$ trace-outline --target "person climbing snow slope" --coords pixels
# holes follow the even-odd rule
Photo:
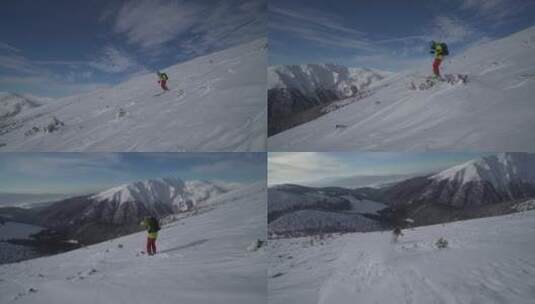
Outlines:
[[[434,61],[433,64],[433,73],[435,77],[440,78],[441,78],[440,71],[440,65],[443,60],[444,56],[450,55],[449,54],[447,44],[433,41],[431,41],[430,44],[431,49],[430,53],[435,55]]]
[[[166,91],[168,91],[169,90],[166,85],[166,81],[168,80],[168,77],[166,73],[162,73],[159,71],[157,71],[158,79],[159,77],[158,83],[160,83],[162,89]]]
[[[156,240],[158,236],[158,231],[160,230],[160,226],[158,221],[155,217],[151,216],[149,217],[145,217],[141,224],[143,226],[146,228],[148,234],[147,237],[147,241],[146,245],[147,253],[148,255],[152,255],[156,254]]]
[[[393,237],[392,242],[395,243],[397,242],[400,236],[403,236],[403,234],[401,230],[401,227],[397,226],[393,231]]]

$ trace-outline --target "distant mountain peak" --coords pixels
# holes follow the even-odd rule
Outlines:
[[[453,167],[445,170],[434,175],[430,178],[436,181],[442,181],[446,180],[452,182],[456,182],[461,184],[465,184],[471,182],[488,182],[498,189],[503,189],[510,183],[514,181],[522,181],[535,182],[535,155],[533,154],[518,152],[513,153],[507,152],[481,157]]]
[[[182,210],[187,210],[198,203],[207,199],[216,194],[220,194],[230,190],[206,181],[189,181],[185,182],[179,178],[173,177],[164,177],[166,178],[144,180],[118,186],[114,187],[91,196],[90,199],[97,201],[106,201],[119,204],[132,203],[141,203],[146,206],[150,206],[158,203],[167,205]]]

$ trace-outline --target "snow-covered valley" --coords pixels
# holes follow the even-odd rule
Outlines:
[[[112,87],[78,95],[63,98],[35,107],[19,105],[15,114],[0,120],[0,151],[7,151],[169,151],[265,151],[267,130],[266,83],[266,39],[260,39],[252,42],[198,58],[163,69],[169,77],[168,86],[171,90],[163,93],[153,72],[133,77],[125,82]],[[6,105],[0,111],[13,112],[12,105]]]
[[[404,234],[397,243],[392,243],[392,233],[388,231],[337,235],[321,240],[313,237],[269,240],[270,260],[268,290],[270,304],[285,303],[341,303],[408,303],[415,304],[442,303],[446,304],[477,303],[514,303],[525,304],[532,303],[535,293],[535,264],[533,260],[535,253],[535,210],[507,215],[403,230]],[[442,237],[448,241],[448,248],[438,249],[434,243]]]
[[[141,232],[54,256],[35,259],[13,264],[0,265],[0,303],[7,303],[136,303],[261,303],[266,301],[266,278],[267,256],[264,247],[251,249],[251,244],[258,240],[266,240],[266,187],[264,181],[223,194],[209,201],[212,208],[208,211],[180,219],[163,227],[157,243],[159,253],[153,257],[139,253],[144,250],[146,232]]]
[[[431,72],[431,59],[428,65],[397,73],[384,79],[371,83],[367,90],[372,93],[363,98],[349,98],[346,105],[313,120],[272,136],[268,140],[268,150],[273,151],[345,151],[349,150],[384,151],[452,151],[467,150],[490,151],[535,151],[535,134],[531,131],[534,127],[535,107],[533,103],[535,92],[535,58],[532,54],[535,47],[535,27],[531,27],[501,39],[472,47],[460,54],[453,54],[443,62],[443,74],[467,74],[467,83],[442,83],[423,90],[416,89],[411,84],[423,82]]]

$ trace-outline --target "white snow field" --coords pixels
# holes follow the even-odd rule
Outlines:
[[[454,304],[480,303],[493,304],[503,303],[532,304],[535,297],[535,216],[534,210],[502,216],[472,220],[403,230],[404,234],[397,243],[393,243],[391,232],[354,233],[311,242],[311,238],[269,240],[270,260],[268,291],[270,304],[287,303],[316,303],[320,304],[335,303],[340,304],[353,303]],[[442,236],[449,242],[448,248],[438,249],[434,244]]]
[[[147,73],[110,88],[102,89],[79,95],[62,98],[33,109],[26,109],[11,120],[0,123],[0,151],[7,151],[206,151],[265,151],[267,131],[266,80],[266,39],[261,39],[162,69],[169,77],[168,86],[170,91],[164,93],[157,82],[156,73]],[[44,130],[51,124],[56,127],[51,133]],[[55,123],[54,118],[65,124]]]
[[[246,250],[255,240],[266,240],[266,187],[264,182],[241,188],[222,195],[212,201],[212,210],[177,221],[161,228],[157,244],[159,252],[154,256],[140,255],[139,251],[144,250],[146,232],[142,232],[57,255],[11,264],[0,265],[0,303],[126,303],[131,304],[164,303],[262,303],[266,301],[266,280],[267,256],[263,247],[255,251]]]
[[[401,72],[374,83],[368,88],[370,96],[354,102],[347,101],[345,107],[335,110],[314,120],[268,138],[268,151],[341,151],[348,150],[385,151],[468,150],[491,151],[516,151],[535,152],[535,99],[535,26],[507,37],[472,47],[458,55],[451,49],[452,55],[442,63],[442,74],[466,74],[469,82],[456,84],[442,83],[425,90],[411,90],[411,82],[418,84],[431,74],[432,57],[429,58],[429,64],[410,71]]]

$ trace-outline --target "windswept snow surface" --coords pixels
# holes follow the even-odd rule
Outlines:
[[[223,194],[212,202],[213,209],[164,226],[160,232],[157,244],[159,252],[156,256],[136,255],[144,249],[146,233],[142,232],[54,256],[0,266],[0,303],[123,303],[127,304],[166,303],[262,303],[266,301],[266,276],[267,258],[264,248],[249,252],[247,248],[253,241],[266,239],[266,190],[264,182]]]
[[[63,98],[34,109],[28,109],[0,129],[0,150],[5,151],[212,151],[265,151],[267,131],[266,80],[266,39],[262,39],[189,61],[161,70],[169,76],[168,86],[171,91],[163,92],[158,83],[154,72],[135,77],[116,86],[80,95]],[[42,128],[48,125],[54,117],[65,124],[52,132],[37,132],[25,136],[33,127]]]
[[[412,71],[402,72],[372,84],[369,88],[371,95],[311,121],[270,137],[268,141],[268,150],[273,151],[337,151],[351,150],[384,151],[467,150],[490,151],[516,151],[535,152],[535,105],[534,101],[535,91],[535,26],[504,38],[473,47],[458,55],[454,52],[442,65],[442,74],[459,73],[468,75],[468,84],[455,84],[441,83],[426,90],[410,90],[410,83],[420,81],[431,74],[431,57],[428,65]],[[336,128],[337,124],[345,127]]]
[[[527,304],[532,303],[535,296],[535,238],[535,210],[510,215],[430,226],[407,230],[397,243],[392,243],[392,234],[388,232],[353,233],[311,243],[309,238],[270,240],[270,261],[268,291],[270,304],[302,303],[337,304],[399,303],[424,304],[435,303],[452,304],[479,303],[500,304],[504,303]],[[442,236],[450,243],[447,249],[437,249],[434,244]]]

